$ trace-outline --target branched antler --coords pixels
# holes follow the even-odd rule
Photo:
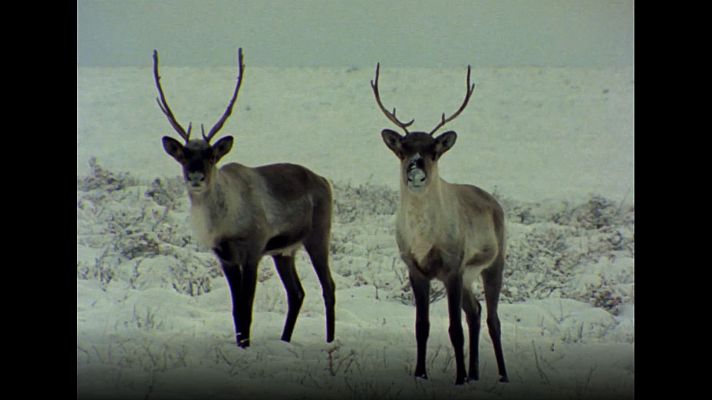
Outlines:
[[[239,48],[238,54],[239,70],[239,75],[237,81],[236,87],[231,100],[225,112],[217,123],[213,127],[209,132],[207,136],[204,135],[204,129],[202,133],[204,140],[209,143],[213,136],[220,130],[227,119],[232,113],[232,109],[237,98],[239,90],[241,86],[244,69],[245,67],[243,61],[242,48]]]
[[[160,98],[156,98],[159,106],[168,119],[170,123],[177,132],[187,143],[189,140],[190,134],[192,127],[192,122],[189,126],[187,132],[176,119],[166,101],[165,96],[160,83],[160,76],[158,70],[158,55],[157,50],[154,49],[153,55],[154,67],[153,69],[155,82],[159,92]]]
[[[445,113],[442,114],[442,118],[440,123],[429,133],[431,136],[439,129],[447,123],[451,121],[457,117],[464,109],[468,103],[471,96],[474,91],[475,84],[470,84],[470,78],[471,68],[468,64],[467,81],[467,90],[465,98],[463,103],[457,111],[447,119],[445,117]]]
[[[397,119],[396,114],[396,109],[394,108],[392,113],[388,112],[382,103],[380,97],[378,87],[378,82],[380,66],[380,63],[377,63],[377,70],[376,68],[375,84],[372,79],[371,84],[377,103],[381,110],[386,116],[389,120],[404,130],[407,135],[409,133],[407,127],[411,125],[414,121],[414,119],[409,122],[405,123]]]

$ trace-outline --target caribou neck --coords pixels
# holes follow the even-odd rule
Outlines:
[[[191,204],[190,212],[194,233],[198,241],[209,247],[213,247],[221,237],[235,235],[242,228],[241,207],[244,203],[244,188],[236,188],[237,181],[228,182],[222,172],[216,171],[207,190],[201,193],[194,193],[189,191],[189,197]]]

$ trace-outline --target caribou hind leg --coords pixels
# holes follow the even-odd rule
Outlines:
[[[328,258],[329,253],[328,238],[328,230],[325,237],[321,236],[314,237],[316,232],[323,233],[319,230],[315,230],[311,237],[307,238],[304,244],[305,249],[309,255],[313,266],[322,287],[322,292],[325,305],[326,323],[326,341],[331,343],[334,339],[335,333],[335,284],[330,273]]]
[[[290,342],[296,321],[303,302],[305,293],[301,284],[295,268],[294,256],[289,256],[277,255],[273,257],[276,268],[286,291],[288,303],[288,311],[281,339],[282,341]]]
[[[472,381],[479,380],[479,336],[481,324],[481,306],[479,302],[469,286],[463,287],[462,307],[465,313],[468,325],[469,337],[469,366],[467,380]]]
[[[495,261],[493,265],[482,273],[487,311],[487,321],[489,333],[494,349],[500,377],[500,382],[509,382],[504,359],[501,341],[501,328],[497,310],[498,306],[499,297],[502,285],[504,260],[501,254]]]
[[[326,341],[329,343],[333,341],[335,336],[335,284],[330,272],[329,261],[329,253],[332,210],[332,198],[331,187],[328,181],[322,178],[317,187],[312,218],[312,226],[310,231],[303,241],[303,245],[309,256],[322,288],[322,293],[325,305],[326,327]]]
[[[455,354],[456,370],[456,379],[455,384],[458,385],[464,384],[465,377],[464,350],[464,335],[462,327],[462,315],[463,283],[462,276],[458,273],[456,273],[445,282],[448,303],[449,319],[449,327],[448,331]]]

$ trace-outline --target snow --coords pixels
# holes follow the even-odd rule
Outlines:
[[[504,351],[511,383],[497,383],[496,361],[486,328],[480,335],[480,381],[454,387],[454,358],[447,331],[448,317],[441,284],[433,282],[427,381],[413,379],[415,356],[414,309],[403,263],[398,258],[393,225],[398,196],[398,164],[378,134],[390,124],[376,108],[369,82],[374,70],[325,68],[251,68],[249,64],[235,111],[221,133],[234,135],[237,143],[225,159],[253,166],[276,162],[297,162],[330,179],[335,189],[335,217],[332,232],[331,267],[336,285],[336,342],[326,344],[321,289],[304,251],[297,254],[297,270],[307,294],[290,344],[279,340],[286,312],[285,292],[269,258],[261,260],[249,349],[236,348],[228,289],[213,255],[193,240],[188,223],[189,205],[176,162],[162,151],[160,136],[175,136],[158,107],[150,68],[77,68],[77,391],[80,398],[484,398],[633,398],[634,366],[633,70],[629,68],[472,68],[476,88],[467,110],[447,127],[458,132],[458,142],[440,161],[440,174],[450,182],[475,184],[497,195],[507,212],[508,256],[500,309]],[[397,69],[382,65],[379,85],[384,103],[404,118],[416,118],[415,129],[430,130],[443,112],[455,111],[464,94],[465,69]],[[160,73],[168,101],[181,123],[212,126],[224,110],[233,88],[235,69],[163,67]]]

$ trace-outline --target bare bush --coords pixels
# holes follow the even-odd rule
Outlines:
[[[126,187],[135,185],[137,181],[135,178],[130,177],[128,173],[114,173],[103,168],[98,164],[95,157],[92,157],[89,161],[89,165],[91,170],[90,174],[77,180],[77,189],[83,191],[88,191],[100,189],[106,191],[111,192],[116,190],[120,190]]]
[[[502,302],[516,302],[554,296],[576,299],[613,312],[622,304],[633,301],[633,262],[607,266],[616,260],[634,259],[634,210],[595,194],[579,204],[568,201],[523,202],[505,197],[494,191],[506,211],[508,243]],[[95,250],[100,257],[77,259],[77,278],[99,280],[104,287],[119,278],[114,269],[123,262],[132,261],[138,266],[142,261],[167,256],[174,260],[162,269],[150,274],[163,274],[161,279],[180,293],[195,296],[211,291],[211,280],[222,276],[212,254],[193,240],[188,221],[188,205],[181,177],[158,178],[148,183],[124,174],[107,171],[92,158],[90,175],[77,178],[78,244]],[[412,296],[406,268],[398,256],[393,223],[399,200],[399,192],[387,187],[368,184],[357,185],[334,183],[334,220],[330,250],[333,272],[342,276],[342,285],[352,286],[371,285],[377,298],[412,304]],[[431,303],[445,297],[444,288],[436,282],[431,289]]]
[[[395,214],[399,200],[399,194],[395,191],[385,186],[373,185],[372,184],[355,186],[348,184],[335,183],[332,185],[334,192],[334,210],[337,222],[346,223],[357,222],[364,216],[389,216]]]

